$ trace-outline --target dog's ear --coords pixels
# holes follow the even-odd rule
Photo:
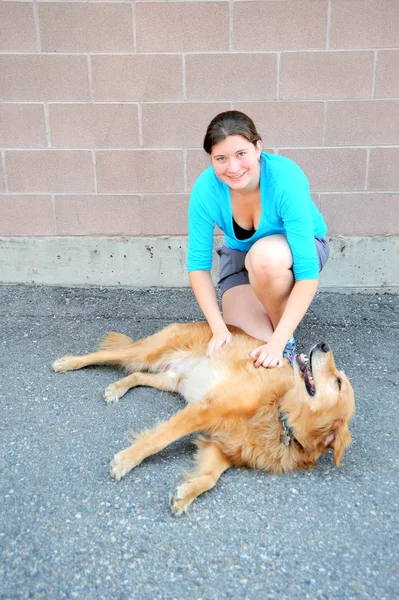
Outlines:
[[[351,442],[351,436],[349,432],[348,426],[346,422],[342,420],[337,420],[334,424],[332,432],[327,436],[326,441],[326,446],[333,448],[334,454],[334,461],[336,466],[339,466],[344,452],[346,448]]]

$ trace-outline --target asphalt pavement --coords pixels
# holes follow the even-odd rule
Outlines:
[[[341,468],[335,467],[330,453],[322,457],[314,470],[282,475],[233,468],[226,472],[214,489],[198,498],[187,515],[177,519],[169,512],[168,495],[182,479],[182,472],[191,468],[194,447],[187,437],[144,462],[118,484],[109,477],[109,463],[114,453],[127,446],[129,431],[146,428],[168,417],[184,403],[178,395],[147,388],[132,389],[117,405],[107,406],[101,397],[105,387],[121,375],[112,367],[93,367],[69,373],[52,373],[51,362],[66,353],[85,353],[93,350],[107,330],[121,331],[137,338],[149,335],[171,322],[203,319],[189,289],[94,289],[15,286],[0,286],[1,464],[1,551],[0,598],[135,600],[231,600],[352,599],[391,600],[399,598],[398,561],[398,412],[399,296],[394,294],[340,294],[320,291],[297,332],[299,351],[306,351],[315,343],[325,341],[333,348],[337,364],[349,375],[355,391],[356,413],[351,425],[353,443],[344,455]]]

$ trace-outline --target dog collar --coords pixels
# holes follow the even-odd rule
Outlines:
[[[287,415],[282,411],[280,411],[279,416],[281,422],[283,427],[283,431],[280,437],[280,442],[284,444],[285,446],[289,446],[292,442],[297,441],[294,435],[293,430],[289,424]]]

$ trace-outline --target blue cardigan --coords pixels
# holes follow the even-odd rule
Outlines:
[[[314,238],[326,236],[327,228],[322,216],[311,198],[307,179],[302,170],[292,161],[285,157],[262,152],[260,167],[260,192],[262,207],[260,223],[253,236],[245,240],[238,240],[234,233],[229,186],[216,177],[212,166],[205,170],[196,180],[191,194],[188,215],[188,248],[187,263],[189,271],[202,270],[210,270],[212,266],[213,234],[215,224],[224,232],[226,246],[246,253],[258,239],[275,234],[285,234],[293,256],[293,271],[296,280],[319,279],[319,267]]]

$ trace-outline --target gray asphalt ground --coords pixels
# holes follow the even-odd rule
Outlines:
[[[325,455],[314,470],[278,476],[246,469],[229,469],[214,489],[199,498],[186,516],[175,518],[169,512],[168,497],[192,463],[193,447],[189,438],[183,439],[145,462],[118,484],[107,473],[113,454],[126,446],[129,431],[148,427],[170,416],[183,403],[179,396],[147,388],[132,389],[117,405],[107,406],[102,399],[103,389],[121,375],[112,367],[93,367],[70,373],[52,373],[51,361],[66,353],[83,353],[93,350],[106,330],[122,331],[136,338],[151,334],[173,321],[201,320],[201,315],[189,290],[65,289],[44,287],[0,286],[1,409],[1,598],[178,600],[257,599],[398,599],[398,385],[399,295],[387,295],[319,293],[297,332],[299,350],[307,350],[316,342],[327,341],[334,350],[337,364],[349,375],[355,389],[357,411],[351,427],[353,442],[339,469],[334,466],[331,454]]]

